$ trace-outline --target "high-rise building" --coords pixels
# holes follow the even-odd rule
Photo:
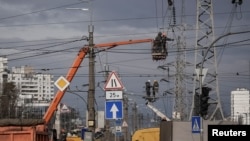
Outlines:
[[[53,75],[49,74],[46,74],[36,73],[32,67],[28,66],[22,66],[20,67],[12,67],[11,73],[8,74],[8,82],[14,82],[20,94],[20,98],[29,99],[31,99],[32,103],[48,103],[53,99],[54,95],[54,84]],[[22,102],[18,104],[24,104]]]
[[[250,95],[249,90],[248,90],[244,88],[237,88],[236,90],[232,91],[231,92],[231,114],[232,120],[240,123],[241,124],[250,124]]]

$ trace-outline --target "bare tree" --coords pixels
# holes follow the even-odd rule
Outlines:
[[[0,98],[1,102],[0,107],[1,105],[1,112],[0,110],[1,114],[1,118],[14,118],[15,116],[16,102],[17,104],[18,91],[14,83],[15,82],[7,82],[3,83],[3,93]]]

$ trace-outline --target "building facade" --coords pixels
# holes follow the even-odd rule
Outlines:
[[[3,87],[3,82],[6,81],[8,80],[6,80],[8,71],[7,58],[3,57],[0,57],[0,95],[2,95]]]
[[[54,97],[54,84],[53,75],[49,74],[44,74],[35,72],[33,68],[29,66],[13,67],[9,71],[8,66],[8,62],[7,58],[1,57],[0,58],[0,97],[3,93],[3,84],[5,84],[5,82],[13,82],[15,85],[17,90],[17,94],[18,96],[16,102],[16,108],[15,115],[18,117],[22,116],[23,118],[27,118],[34,117],[41,118],[45,113],[50,103]]]
[[[19,92],[19,96],[17,102],[17,115],[22,115],[23,118],[28,118],[33,117],[42,118],[46,111],[50,103],[54,97],[54,84],[53,75],[47,74],[36,73],[32,67],[28,66],[22,66],[20,67],[12,67],[11,71],[12,72],[8,74],[8,82],[14,82],[16,87],[17,88]]]
[[[12,67],[11,73],[8,74],[8,82],[14,82],[16,86],[19,91],[20,99],[32,99],[30,100],[34,103],[49,103],[54,97],[54,84],[53,75],[47,74],[36,73],[32,67],[28,66],[23,66],[19,67]],[[24,104],[22,102],[18,104]]]
[[[249,90],[248,90],[244,88],[237,88],[236,90],[232,91],[231,92],[231,114],[232,120],[241,124],[250,124],[250,95]]]

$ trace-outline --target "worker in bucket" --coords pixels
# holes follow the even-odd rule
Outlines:
[[[168,38],[166,33],[164,31],[162,34],[162,41],[161,39],[162,43],[162,52],[166,52],[167,54],[167,41],[174,41],[174,39]]]

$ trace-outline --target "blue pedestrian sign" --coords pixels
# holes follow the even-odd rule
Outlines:
[[[192,119],[192,133],[200,133],[201,127],[201,117],[199,116],[193,116]]]
[[[122,119],[123,117],[123,104],[121,100],[117,101],[119,100],[115,101],[106,101],[105,110],[106,119]]]

